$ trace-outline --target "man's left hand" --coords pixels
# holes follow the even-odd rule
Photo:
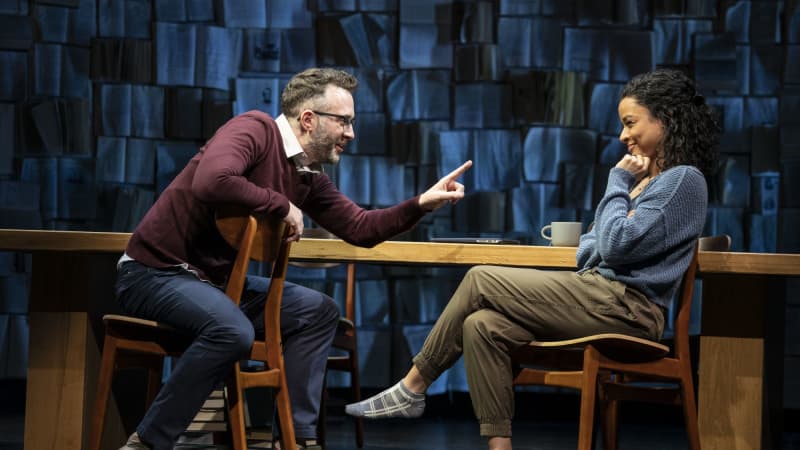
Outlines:
[[[464,197],[464,185],[455,180],[473,165],[472,161],[468,160],[458,168],[442,178],[435,184],[421,195],[419,199],[419,205],[427,211],[432,211],[442,206],[447,202],[454,203]]]

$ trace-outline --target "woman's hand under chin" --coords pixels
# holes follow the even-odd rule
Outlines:
[[[623,169],[633,174],[636,180],[638,181],[648,174],[650,163],[650,158],[646,156],[626,154],[616,165],[617,168]]]

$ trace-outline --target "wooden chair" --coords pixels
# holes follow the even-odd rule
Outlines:
[[[710,236],[699,238],[699,251],[711,251],[726,252],[730,251],[731,243],[731,237],[725,233],[721,235]]]
[[[695,397],[689,347],[689,323],[697,264],[698,249],[707,247],[712,242],[702,238],[696,247],[690,264],[683,277],[676,306],[674,349],[661,343],[619,334],[608,333],[561,341],[542,342],[534,341],[518,350],[512,357],[517,367],[514,380],[514,385],[544,385],[571,388],[581,391],[578,450],[590,450],[593,445],[594,419],[596,398],[600,397],[605,448],[616,449],[618,400],[656,401],[682,405],[690,449],[700,450]],[[676,384],[668,387],[642,385],[642,381],[671,382]]]
[[[620,401],[632,401],[678,405],[684,405],[681,388],[681,384],[658,382],[662,380],[632,375],[623,375],[601,383],[601,397],[605,410],[603,426],[604,434],[604,447],[608,450],[613,450],[617,449],[618,410]],[[681,361],[689,361],[690,355],[690,338],[689,334],[690,316],[688,312],[681,315],[682,309],[679,309],[675,318],[673,346],[675,355],[679,355]],[[729,235],[717,235],[699,238],[698,245],[698,251],[730,251],[731,239]],[[691,449],[700,449],[699,438],[695,439],[690,433],[689,437]],[[697,426],[693,425],[694,433],[697,434]],[[689,365],[690,375],[694,374]],[[691,427],[687,424],[687,434]],[[695,382],[693,376],[690,381]],[[691,304],[687,306],[691,309]]]
[[[339,321],[336,334],[332,345],[334,349],[340,350],[345,353],[328,356],[327,369],[350,373],[350,402],[357,402],[361,400],[355,317],[355,264],[351,262],[346,264],[345,315]],[[327,389],[323,394],[318,425],[318,439],[324,446],[326,431],[326,413]],[[306,228],[303,233],[303,238],[331,239],[336,237],[326,230],[321,228]],[[364,444],[364,431],[363,418],[354,418],[356,446],[361,449]],[[308,268],[331,268],[341,265],[337,263],[290,262],[291,265]]]
[[[225,293],[238,305],[241,296],[250,259],[272,263],[271,281],[265,306],[265,339],[258,336],[247,359],[264,363],[265,370],[242,372],[239,362],[235,363],[232,374],[227,382],[229,430],[235,450],[247,450],[244,414],[243,390],[255,387],[271,387],[277,390],[275,400],[281,425],[282,449],[297,450],[289,399],[286,384],[280,332],[280,310],[290,246],[285,239],[288,231],[281,220],[254,217],[240,210],[231,209],[217,214],[217,225],[225,240],[238,251]],[[160,386],[161,366],[164,356],[179,356],[194,339],[164,324],[125,316],[107,315],[104,319],[106,330],[100,373],[89,442],[89,450],[100,450],[104,421],[115,368],[134,365],[148,368],[149,380],[148,405]]]

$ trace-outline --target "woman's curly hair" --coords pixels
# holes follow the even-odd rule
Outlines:
[[[637,75],[626,84],[621,93],[621,99],[628,97],[635,99],[638,104],[648,109],[651,114],[662,123],[664,130],[664,138],[662,143],[663,159],[659,161],[660,169],[664,170],[679,165],[691,165],[696,167],[708,177],[717,169],[717,148],[720,130],[715,110],[705,102],[704,97],[698,92],[694,82],[680,71],[668,69],[659,69],[654,71]]]

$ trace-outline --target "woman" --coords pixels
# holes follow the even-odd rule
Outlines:
[[[423,413],[425,389],[463,353],[473,407],[480,423],[480,435],[488,438],[489,450],[511,449],[511,421],[514,409],[511,352],[533,340],[560,340],[601,333],[621,333],[658,341],[662,335],[666,312],[692,256],[693,246],[703,230],[707,204],[707,188],[704,176],[715,167],[718,126],[712,111],[689,78],[677,71],[659,70],[635,76],[623,89],[618,107],[622,128],[620,138],[629,151],[610,172],[606,191],[597,208],[593,229],[582,236],[577,253],[578,272],[554,271],[488,266],[476,266],[468,272],[428,336],[410,371],[398,384],[366,400],[347,406],[347,414],[364,418],[417,417]]]

